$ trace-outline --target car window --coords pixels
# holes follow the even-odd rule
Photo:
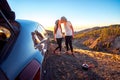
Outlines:
[[[33,42],[34,42],[34,46],[40,43],[43,39],[47,38],[47,34],[45,30],[42,26],[43,25],[38,25],[35,31],[31,33]]]
[[[39,27],[38,25],[35,31],[31,33],[33,42],[34,44],[35,49],[37,49],[43,53],[40,54],[45,55],[46,50],[47,52],[48,41],[48,37],[47,33],[44,28],[44,26],[43,28],[40,24]]]
[[[40,44],[40,41],[37,36],[35,32],[32,32],[31,35],[32,35],[32,39],[34,44],[34,46],[38,44],[39,42]]]
[[[34,48],[40,51],[43,56],[45,55],[48,49],[49,43],[49,37],[47,32],[43,26],[42,25],[38,25],[34,32],[31,33],[33,42],[34,44]]]
[[[39,24],[36,30],[43,35],[44,38],[47,37],[47,33],[42,25]]]

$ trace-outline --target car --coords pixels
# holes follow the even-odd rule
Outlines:
[[[49,43],[49,37],[46,31],[42,25],[37,22],[29,20],[25,20],[15,19],[15,14],[11,9],[7,1],[5,0],[0,0],[0,80],[40,80],[41,78],[42,69],[42,65],[43,61],[48,49]]]

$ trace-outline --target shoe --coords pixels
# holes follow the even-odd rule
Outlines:
[[[71,54],[74,58],[75,56],[73,52],[72,51]]]
[[[72,52],[72,56],[75,57],[75,56]]]
[[[53,54],[56,54],[56,50],[55,51],[54,49]]]

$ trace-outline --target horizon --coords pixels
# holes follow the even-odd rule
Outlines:
[[[18,1],[12,0],[8,0],[8,2],[11,8],[16,14],[16,19],[24,19],[36,21],[38,22],[46,28],[50,27],[51,26],[53,27],[57,19],[60,19],[61,16],[65,16],[71,22],[73,26],[74,27],[79,26],[77,27],[82,29],[87,28],[91,28],[97,26],[103,26],[115,24],[120,24],[120,6],[120,0],[16,0]]]
[[[91,26],[73,26],[74,28],[74,32],[78,32],[83,30],[92,28],[97,27],[102,27],[114,25],[120,25],[120,24],[112,24],[108,25],[110,24],[106,25],[96,26],[89,27]],[[47,30],[53,31],[54,27],[55,26],[50,26],[45,28]],[[62,29],[63,29],[63,28],[62,27]]]

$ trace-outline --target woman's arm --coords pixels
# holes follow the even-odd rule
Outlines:
[[[54,26],[54,31],[53,32],[55,42],[56,40],[56,26]]]
[[[72,31],[72,36],[74,39],[74,30],[72,24],[70,22],[70,27]]]

